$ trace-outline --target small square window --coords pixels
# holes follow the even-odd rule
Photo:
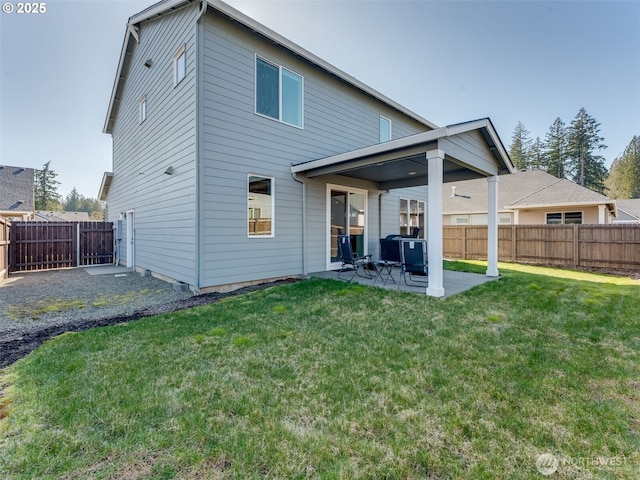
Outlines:
[[[146,119],[147,115],[147,101],[146,96],[143,96],[140,100],[138,105],[139,119],[139,124],[143,123]]]
[[[179,49],[174,56],[174,86],[176,86],[185,78],[186,74],[186,45],[182,45]]]

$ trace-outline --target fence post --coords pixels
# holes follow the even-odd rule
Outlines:
[[[573,266],[578,267],[580,262],[579,255],[579,225],[574,223],[573,228]]]
[[[80,257],[81,248],[80,247],[80,233],[79,222],[75,222],[76,238],[76,266],[80,266],[81,262]]]
[[[467,239],[466,226],[462,226],[462,236],[463,236],[461,244],[462,245],[462,249],[461,256],[463,260],[466,259],[467,247]]]

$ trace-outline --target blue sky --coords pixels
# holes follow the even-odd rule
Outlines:
[[[601,124],[600,132],[609,148],[601,152],[608,166],[640,131],[640,0],[612,1],[434,1],[228,0],[231,5],[439,126],[490,116],[507,149],[516,123],[520,120],[534,137],[543,137],[558,116],[568,125],[582,106]],[[39,168],[48,160],[59,175],[61,195],[66,195],[74,186],[85,196],[96,198],[103,172],[111,170],[111,138],[102,131],[128,17],[155,3],[151,1],[47,0],[45,14],[0,13],[0,164]]]

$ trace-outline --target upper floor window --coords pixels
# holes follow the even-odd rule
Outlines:
[[[386,142],[391,140],[391,120],[381,115],[380,114],[379,125],[379,137],[380,143]]]
[[[140,124],[144,122],[146,120],[147,114],[147,102],[146,95],[140,99],[140,100],[138,104],[139,122]]]
[[[174,86],[178,85],[182,79],[184,79],[186,75],[186,45],[182,45],[176,53],[173,58],[174,66]]]
[[[256,95],[255,104],[257,113],[293,126],[303,128],[303,77],[290,70],[256,57]]]

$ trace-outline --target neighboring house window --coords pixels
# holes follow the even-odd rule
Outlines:
[[[512,223],[511,218],[511,214],[509,213],[500,213],[499,212],[498,217],[499,224],[510,224]]]
[[[182,45],[176,53],[173,58],[174,66],[174,86],[176,86],[185,78],[186,74],[186,45]]]
[[[582,224],[582,212],[566,212],[562,213],[546,213],[546,223],[550,225],[569,224]]]
[[[256,95],[255,104],[257,113],[296,127],[303,128],[303,77],[290,70],[256,57]]]
[[[147,114],[147,101],[146,96],[143,96],[140,100],[138,105],[139,117],[139,122],[140,124],[146,120]]]
[[[259,236],[266,237],[274,237],[274,227],[273,223],[274,215],[274,197],[273,193],[274,179],[269,177],[249,175],[248,178],[248,233],[249,237],[255,237]]]
[[[582,212],[565,212],[564,215],[564,223],[567,224],[582,224]]]
[[[380,114],[379,121],[379,138],[380,144],[391,140],[391,120],[381,115]]]
[[[402,235],[409,235],[413,233],[413,229],[416,227],[420,228],[420,238],[424,238],[425,224],[425,202],[423,201],[412,199],[403,199],[401,198],[399,202],[399,233]]]
[[[451,215],[450,220],[450,225],[488,225],[488,214],[474,214],[468,215]],[[507,213],[498,213],[498,224],[511,224],[511,214]]]

